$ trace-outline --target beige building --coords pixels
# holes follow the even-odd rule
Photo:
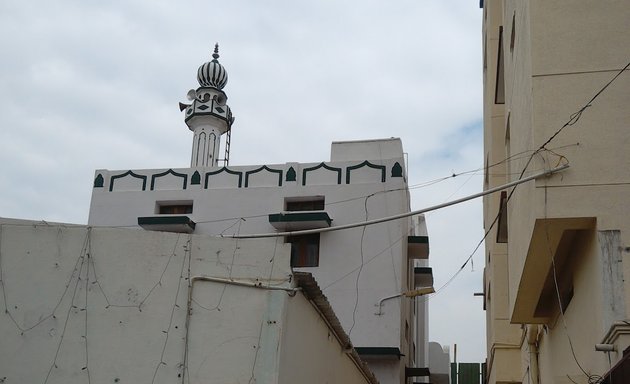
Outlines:
[[[623,376],[630,364],[623,355],[630,345],[630,262],[630,156],[628,149],[630,142],[630,71],[623,71],[630,59],[628,54],[630,1],[574,1],[484,0],[483,10],[485,190],[568,163],[569,168],[552,176],[540,178],[484,198],[484,224],[486,231],[485,308],[487,312],[488,383],[590,383],[603,378],[604,383],[630,382],[630,376]]]

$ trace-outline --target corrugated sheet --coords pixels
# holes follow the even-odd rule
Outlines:
[[[480,384],[480,363],[459,363],[458,370],[458,384]]]
[[[294,277],[298,286],[302,288],[302,292],[305,296],[316,308],[326,322],[349,356],[355,363],[370,384],[378,384],[378,381],[365,362],[361,360],[357,352],[352,345],[349,337],[343,329],[338,319],[326,297],[321,290],[316,281],[310,273],[302,272],[294,272]]]

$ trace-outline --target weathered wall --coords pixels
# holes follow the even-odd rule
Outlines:
[[[48,383],[83,383],[140,382],[167,383],[184,382],[246,382],[253,376],[260,382],[277,382],[270,379],[262,380],[266,372],[275,372],[273,366],[259,364],[258,356],[263,353],[273,361],[277,359],[276,344],[266,342],[266,337],[280,337],[280,325],[268,326],[269,301],[287,296],[285,291],[274,291],[203,281],[202,277],[219,277],[284,287],[289,287],[290,272],[287,247],[268,240],[241,241],[186,235],[114,229],[3,223],[0,227],[0,265],[2,273],[2,305],[7,310],[0,315],[0,371],[5,383],[43,382]],[[187,311],[192,315],[187,326]]]
[[[365,383],[366,379],[357,368],[345,349],[335,337],[315,308],[301,292],[293,297],[288,298],[288,304],[284,320],[283,336],[281,345],[279,379],[278,383],[303,383],[307,384],[334,383]]]
[[[488,310],[488,334],[490,383],[511,379],[561,383],[586,380],[587,374],[603,374],[608,368],[605,354],[594,351],[594,343],[609,342],[620,352],[629,345],[622,335],[627,329],[623,322],[628,316],[630,270],[625,249],[630,228],[629,182],[626,171],[630,163],[626,149],[630,138],[627,127],[630,116],[626,103],[630,96],[630,77],[624,72],[585,109],[580,109],[627,64],[628,58],[623,48],[630,37],[626,22],[630,17],[628,3],[621,1],[604,1],[596,4],[588,1],[484,1],[486,14],[484,34],[490,40],[493,28],[503,25],[503,49],[505,64],[505,112],[502,125],[490,95],[495,91],[491,71],[485,76],[484,120],[485,146],[490,159],[507,158],[506,179],[516,179],[527,164],[526,175],[567,162],[572,166],[561,174],[520,185],[508,203],[509,240],[506,253],[496,256],[501,247],[493,242],[494,234],[490,233],[487,240],[486,299]],[[552,257],[566,257],[570,260],[555,270],[558,279],[572,287],[572,296],[562,317],[556,301],[540,301],[538,296],[530,294],[536,265],[549,265]],[[507,315],[512,322],[523,323],[523,305],[544,309],[551,314],[549,318],[529,319],[542,325],[523,328],[522,333],[500,323],[497,305],[504,311],[504,294],[508,297]],[[571,242],[554,247],[550,233],[577,218],[591,218],[592,224],[582,228]],[[498,340],[511,331],[511,341],[504,346],[507,351],[520,343],[521,361],[518,371],[513,357],[501,362]],[[497,214],[498,202],[487,197],[484,201],[486,229]],[[531,158],[531,154],[561,129],[546,148],[554,152],[544,150]],[[543,291],[549,296],[557,290],[549,278]],[[539,268],[539,276],[549,276],[554,267]],[[611,353],[613,363],[621,357],[621,352]],[[500,17],[492,19],[498,9],[502,8]],[[496,370],[505,370],[505,375],[498,374]],[[532,329],[540,330],[532,336]]]

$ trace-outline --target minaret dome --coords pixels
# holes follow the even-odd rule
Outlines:
[[[213,60],[205,63],[199,67],[197,75],[199,84],[203,87],[212,87],[221,90],[225,87],[228,79],[227,72],[223,66],[218,61],[219,56],[218,49],[218,44],[215,44],[214,52],[212,56]]]

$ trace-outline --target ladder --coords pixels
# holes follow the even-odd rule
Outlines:
[[[228,127],[228,129],[226,133],[225,152],[224,159],[223,158],[224,166],[224,167],[229,165],[229,155],[230,149],[231,131],[231,127]]]

